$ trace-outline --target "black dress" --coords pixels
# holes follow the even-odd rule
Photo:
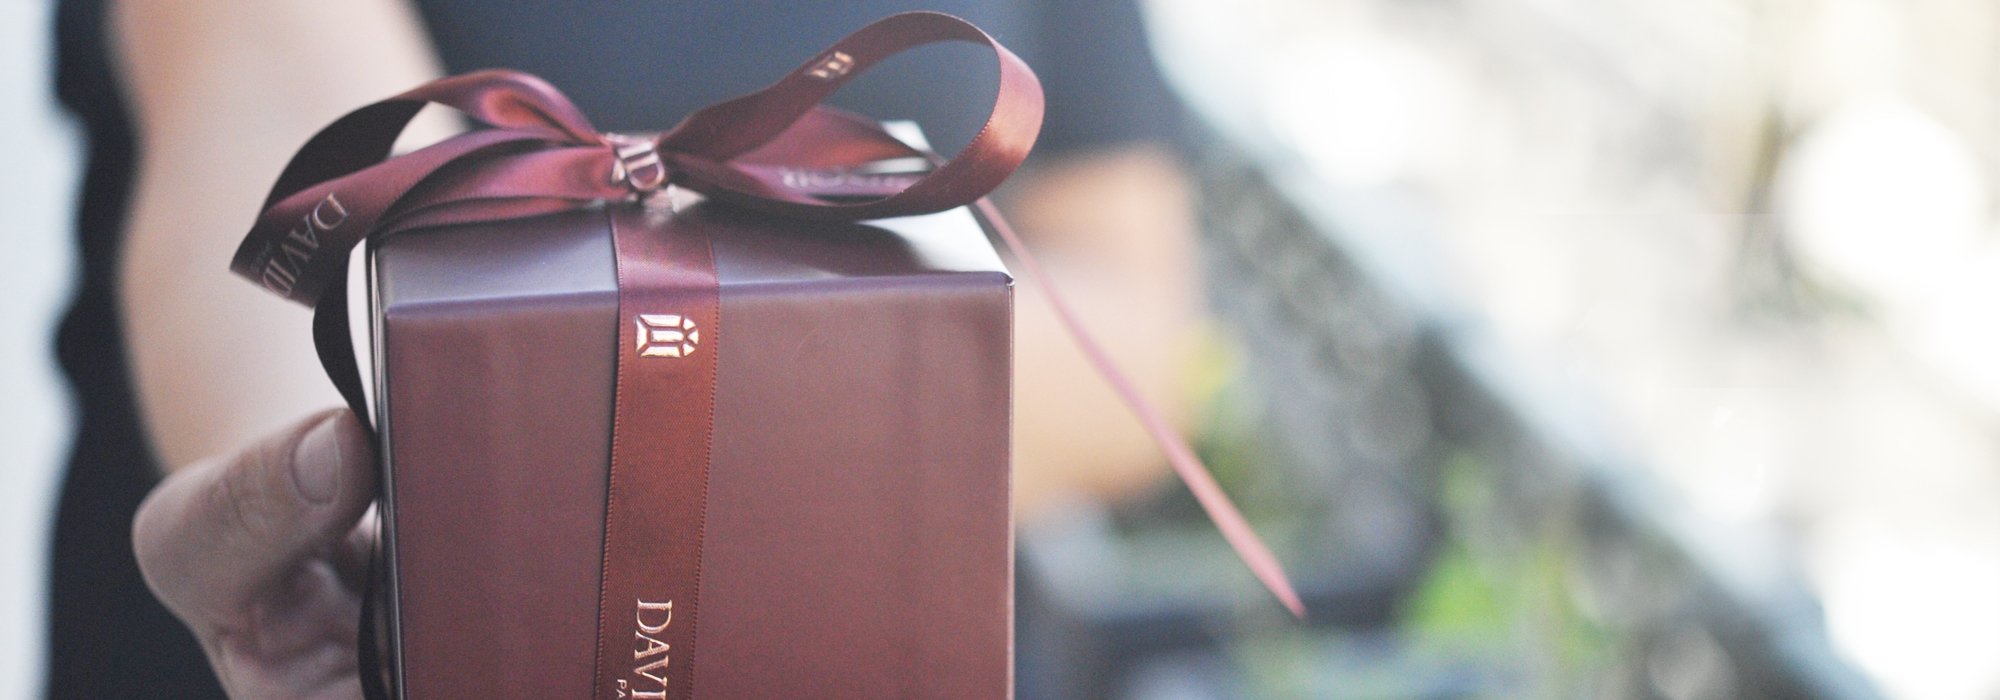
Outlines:
[[[571,4],[453,0],[421,0],[418,5],[449,71],[505,66],[540,74],[569,94],[601,129],[624,131],[661,131],[697,107],[761,87],[849,31],[894,12],[918,8],[951,12],[979,24],[1037,68],[1048,97],[1047,121],[1036,158],[1130,140],[1169,141],[1174,134],[1177,113],[1154,71],[1131,0],[988,2],[957,0],[928,3],[863,0],[835,3],[696,3],[626,0]],[[135,133],[108,58],[104,0],[65,0],[56,13],[58,96],[85,127],[90,150],[76,223],[83,276],[55,343],[61,365],[76,395],[79,429],[59,501],[52,563],[48,695],[57,698],[188,698],[223,696],[193,637],[146,591],[131,553],[131,517],[160,472],[141,432],[116,304],[117,260],[132,181]],[[987,59],[969,47],[922,48],[863,76],[836,97],[836,103],[874,117],[918,119],[942,152],[953,152],[970,140],[993,90]]]

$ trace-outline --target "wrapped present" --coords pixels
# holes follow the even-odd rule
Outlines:
[[[947,15],[908,12],[860,29],[764,90],[701,110],[660,135],[599,134],[556,89],[524,73],[490,71],[447,78],[350,113],[315,136],[285,170],[231,267],[275,293],[313,306],[321,361],[359,416],[371,416],[382,460],[382,604],[364,619],[364,686],[380,697],[1009,697],[1011,692],[1012,552],[1008,467],[1012,281],[979,226],[983,218],[1033,264],[983,198],[1023,161],[1039,127],[1042,97],[1032,71],[980,30]],[[933,41],[972,41],[998,56],[999,93],[987,125],[956,158],[942,159],[873,121],[818,105],[844,82],[892,53]],[[1164,421],[1142,415],[1239,550],[1296,610],[1275,563]],[[401,156],[388,153],[400,129],[426,103],[447,104],[491,126]],[[373,410],[348,335],[347,254],[366,239]]]
[[[378,418],[384,448],[387,530],[403,682],[412,697],[580,697],[592,676],[598,624],[618,625],[617,670],[635,693],[691,684],[702,697],[1003,697],[1010,676],[1011,564],[1008,463],[1011,280],[966,209],[864,224],[794,223],[698,203],[676,206],[675,195],[505,222],[410,232],[384,240],[372,255]],[[691,252],[663,258],[677,263],[711,253],[716,285],[707,300],[621,308],[614,245],[629,255],[642,237]],[[627,519],[667,524],[666,537],[605,558],[606,486],[612,469],[652,469],[641,488],[614,496]],[[598,616],[600,567],[656,570],[659,584],[643,581]],[[620,362],[661,377],[650,387],[618,373]],[[648,414],[613,391],[667,404]]]

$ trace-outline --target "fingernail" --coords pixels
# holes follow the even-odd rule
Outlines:
[[[299,442],[293,457],[292,472],[295,487],[302,499],[315,504],[329,503],[338,492],[342,460],[341,449],[337,435],[339,415],[327,417],[314,427]]]

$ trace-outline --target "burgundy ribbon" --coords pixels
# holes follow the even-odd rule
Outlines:
[[[697,222],[685,221],[666,227],[648,226],[643,220],[657,214],[646,207],[624,206],[609,210],[617,272],[619,323],[611,446],[600,579],[594,697],[639,700],[692,698],[700,607],[699,600],[718,360],[724,331],[710,232]]]
[[[1044,109],[1040,84],[1026,64],[977,27],[947,14],[915,12],[891,16],[851,34],[761,91],[704,108],[656,137],[600,134],[562,93],[533,75],[495,69],[441,79],[349,113],[310,138],[283,171],[231,265],[232,270],[293,301],[316,306],[315,334],[323,364],[358,416],[367,416],[348,333],[344,286],[349,251],[363,239],[413,228],[505,220],[642,195],[671,184],[731,205],[780,216],[824,220],[860,220],[932,213],[975,203],[1049,298],[1071,335],[1138,417],[1238,554],[1271,592],[1297,616],[1304,609],[1279,564],[1175,430],[1133,387],[1076,319],[1032,257],[985,197],[1022,163],[1036,138]],[[873,122],[819,104],[848,80],[896,52],[943,40],[980,44],[998,56],[999,89],[987,123],[959,155],[946,161],[905,144]],[[430,102],[452,107],[490,126],[393,158],[390,151],[400,132]],[[798,185],[816,173],[850,173],[867,164],[898,158],[922,158],[936,166],[916,178],[841,178],[839,189]]]
[[[599,134],[563,94],[540,79],[519,72],[488,70],[442,79],[344,115],[310,139],[281,174],[259,218],[231,264],[233,270],[296,302],[312,303],[332,284],[350,249],[365,237],[418,227],[513,218],[614,199],[670,183],[737,206],[795,218],[857,220],[931,213],[966,205],[998,186],[1025,158],[1039,129],[1043,103],[1038,80],[1023,62],[973,25],[947,15],[920,12],[895,15],[857,31],[763,90],[702,109],[655,138]],[[890,195],[852,202],[829,201],[783,183],[785,169],[826,169],[927,154],[900,142],[873,122],[818,104],[854,76],[901,50],[941,41],[964,41],[988,46],[999,58],[999,92],[987,123],[962,153]],[[387,157],[402,128],[429,102],[453,107],[495,128],[460,135],[400,157]]]

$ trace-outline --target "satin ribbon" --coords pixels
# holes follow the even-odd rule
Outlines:
[[[415,228],[513,219],[637,196],[671,184],[733,206],[790,218],[845,221],[925,214],[975,204],[1036,283],[1044,288],[1069,334],[1137,416],[1243,561],[1288,610],[1302,618],[1305,610],[1278,562],[1178,433],[1133,387],[1070,310],[1033,257],[985,197],[1025,160],[1039,130],[1044,106],[1039,82],[1025,63],[975,26],[946,14],[915,12],[891,16],[851,34],[763,90],[704,108],[657,136],[602,135],[557,89],[532,75],[492,69],[445,78],[349,113],[311,137],[284,169],[232,263],[232,270],[295,302],[316,306],[315,339],[329,375],[359,416],[367,416],[348,334],[345,283],[348,252],[363,239]],[[844,83],[890,55],[927,43],[966,41],[990,49],[998,59],[998,92],[985,125],[959,155],[946,161],[904,144],[872,121],[819,104]],[[492,127],[456,136],[404,155],[390,157],[395,138],[423,106],[434,103],[452,107]],[[921,157],[935,166],[917,177],[875,178],[830,198],[825,188],[799,187],[800,173],[847,172],[872,162]]]
[[[295,302],[312,303],[332,284],[349,251],[363,238],[411,228],[514,218],[618,198],[666,184],[681,186],[722,202],[786,217],[844,221],[926,214],[966,205],[998,186],[1025,159],[1039,129],[1043,103],[1039,83],[1025,63],[971,24],[940,13],[904,13],[876,22],[850,35],[764,90],[704,108],[655,138],[599,134],[568,99],[541,79],[520,72],[492,70],[445,78],[349,113],[311,138],[283,171],[231,268]],[[983,44],[999,57],[999,89],[989,119],[962,153],[890,195],[859,201],[829,201],[784,184],[782,174],[788,168],[825,169],[928,154],[900,142],[871,121],[818,104],[854,76],[901,50],[946,40]],[[464,134],[402,156],[388,158],[397,135],[424,105],[432,103],[449,106],[495,128]]]

